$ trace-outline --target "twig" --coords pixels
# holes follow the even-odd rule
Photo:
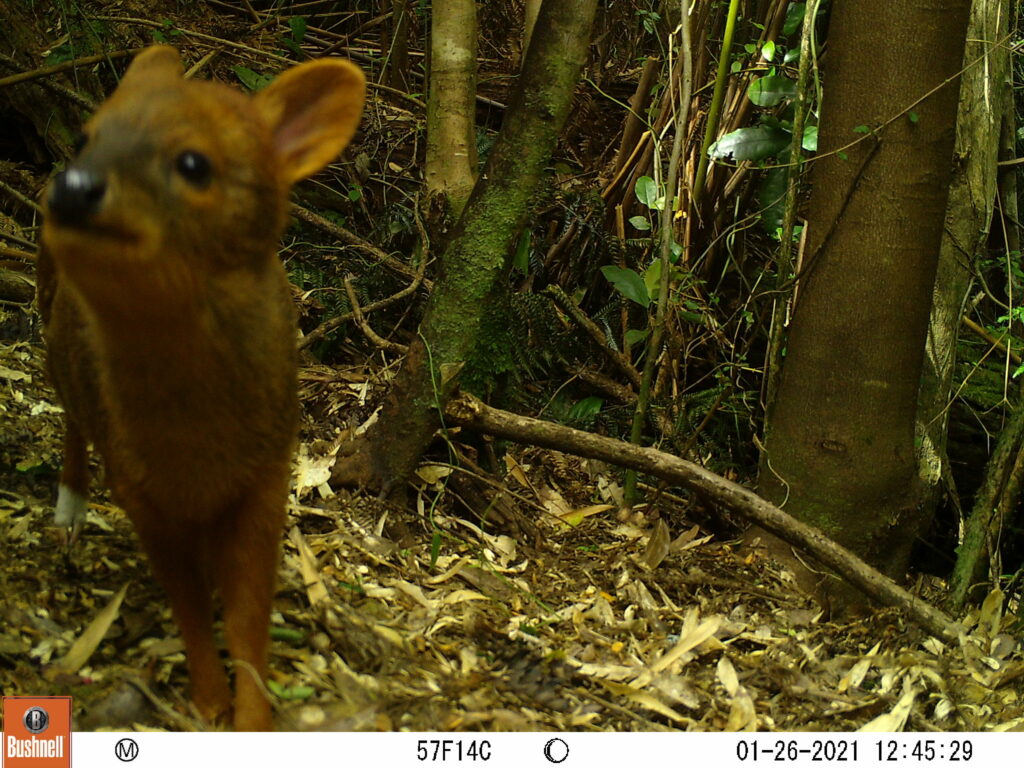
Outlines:
[[[24,195],[18,190],[4,182],[0,180],[0,191],[4,192],[18,201],[34,210],[37,213],[42,214],[42,208],[34,201]]]
[[[291,213],[301,220],[334,237],[346,244],[360,249],[368,253],[384,266],[401,275],[408,278],[416,278],[416,272],[381,249],[344,228],[313,212],[292,203]],[[433,288],[433,281],[423,278],[422,283],[429,291]]]
[[[620,352],[609,346],[603,333],[599,327],[589,319],[560,286],[553,284],[544,289],[546,293],[568,314],[574,323],[587,333],[611,362],[624,373],[634,387],[640,387],[640,374],[628,359]]]
[[[417,214],[416,223],[420,233],[422,247],[419,265],[411,283],[401,290],[387,298],[372,303],[361,309],[363,314],[382,308],[399,300],[415,292],[424,282],[424,276],[429,257],[429,241]],[[298,348],[301,350],[322,339],[328,334],[345,323],[355,319],[355,312],[350,312],[325,321],[298,342]],[[317,218],[315,214],[296,208]],[[332,224],[324,220],[328,224]]]
[[[732,391],[731,385],[723,388],[703,419],[687,440],[687,441],[679,450],[679,455],[685,457],[688,455],[698,439],[726,398]]]
[[[36,248],[36,243],[8,232],[0,231],[0,237],[8,241],[13,242],[28,248]]]
[[[582,381],[598,391],[625,404],[633,404],[636,400],[636,393],[631,389],[589,367],[585,367],[577,370],[570,371]]]
[[[33,253],[19,250],[0,245],[0,256],[30,263],[35,263],[37,256]]]
[[[638,397],[631,426],[630,443],[639,445],[652,392],[656,367],[661,356],[670,300],[671,248],[674,239],[673,222],[674,210],[673,199],[683,200],[679,183],[679,167],[683,148],[687,138],[688,117],[692,95],[692,59],[689,10],[689,0],[680,0],[680,40],[679,51],[682,62],[682,76],[679,83],[678,105],[674,122],[674,133],[665,188],[665,204],[660,214],[659,235],[660,284],[638,392]],[[627,508],[633,505],[636,495],[636,472],[627,471],[624,482],[624,502]],[[731,19],[726,26],[726,42],[723,50],[728,51],[731,32]],[[695,209],[699,198],[699,189],[690,190]],[[735,0],[731,0],[730,13],[735,14]],[[669,91],[675,94],[675,86],[670,79]],[[671,39],[668,48],[671,54]],[[681,259],[685,262],[685,251]]]
[[[111,59],[131,55],[142,49],[129,49],[108,53],[92,55],[60,63],[49,67],[45,67],[30,71],[17,73],[0,79],[0,88],[48,76],[71,69]],[[162,26],[158,23],[153,23],[154,26]]]
[[[255,57],[272,60],[289,66],[294,65],[295,61],[282,56],[229,40],[175,26],[175,31],[189,37],[213,43],[225,47],[243,51]],[[165,26],[162,22],[139,18],[116,16],[93,16],[95,20],[117,23],[132,24],[163,30]],[[135,51],[128,51],[124,54],[132,53]]]
[[[989,331],[966,315],[963,315],[961,319],[964,325],[987,342],[1009,356],[1012,362],[1019,367],[1024,361],[1019,354],[1008,348],[1002,340],[992,335]]]
[[[353,320],[369,340],[379,348],[405,355],[408,351],[408,346],[385,339],[377,334],[365,319],[362,312],[352,284],[352,279],[349,275],[344,278],[343,282],[352,310]]]

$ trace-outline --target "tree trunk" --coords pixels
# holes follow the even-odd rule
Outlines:
[[[530,43],[536,23],[542,2],[542,0],[525,0],[524,5],[524,24],[522,38],[522,58],[521,65],[525,63]]]
[[[407,92],[412,81],[409,71],[409,39],[412,9],[409,0],[390,0],[391,19],[390,24],[390,48],[386,51],[387,59],[385,78],[386,84],[400,91]]]
[[[431,27],[429,89],[427,105],[427,141],[425,174],[429,212],[437,211],[436,220],[458,219],[475,184],[477,161],[475,123],[476,65],[476,44],[477,26],[475,0],[448,0],[433,6]],[[433,245],[437,248],[437,238],[432,238]],[[441,227],[431,226],[436,233]]]
[[[833,6],[820,134],[821,138],[808,219],[808,256],[793,319],[777,398],[768,419],[759,483],[764,495],[898,579],[903,575],[914,539],[924,521],[914,442],[915,417],[930,306],[948,193],[958,97],[958,74],[963,60],[969,0],[936,0],[893,3],[888,0],[864,0]],[[802,583],[812,586],[825,604],[839,609],[862,600],[835,580],[798,567]]]
[[[541,8],[529,57],[500,134],[443,257],[443,274],[430,298],[421,327],[374,428],[347,448],[348,455],[337,462],[332,477],[333,482],[380,488],[386,493],[396,488],[410,475],[440,424],[440,409],[453,389],[458,372],[473,353],[481,336],[482,320],[506,276],[515,245],[528,213],[528,208],[567,117],[570,101],[586,55],[597,0],[547,0]]]
[[[920,476],[927,493],[925,501],[931,513],[938,501],[943,477],[947,466],[946,445],[950,395],[956,358],[956,343],[976,257],[985,247],[992,218],[996,188],[1000,128],[1009,93],[1008,82],[1009,53],[1007,47],[996,44],[1006,34],[1009,11],[1007,0],[974,0],[969,25],[961,85],[952,179],[941,245],[925,354],[925,366],[921,384],[917,430],[919,441]]]

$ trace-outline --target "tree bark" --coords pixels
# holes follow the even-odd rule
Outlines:
[[[996,189],[1000,129],[1004,110],[1010,96],[1008,75],[1009,57],[1007,46],[997,44],[1007,33],[1008,0],[973,0],[961,81],[953,170],[927,337],[924,370],[921,383],[917,429],[919,446],[920,477],[925,487],[929,515],[938,501],[948,462],[946,447],[950,395],[953,380],[958,333],[977,255],[985,248],[992,219]]]
[[[408,91],[412,80],[409,68],[409,37],[410,33],[412,8],[409,0],[390,0],[391,19],[390,24],[390,47],[387,51],[387,63],[385,77],[387,84],[391,87],[404,92]]]
[[[360,485],[391,492],[411,474],[440,424],[440,411],[453,389],[459,370],[474,352],[481,338],[482,322],[507,273],[517,239],[526,220],[531,199],[540,182],[568,113],[570,101],[588,49],[589,37],[597,0],[547,0],[541,8],[528,61],[523,69],[518,88],[485,169],[468,202],[442,259],[443,274],[429,300],[420,331],[388,396],[376,426],[345,449],[347,455],[338,461],[331,477],[335,483]]]
[[[524,25],[522,37],[522,62],[525,63],[528,51],[538,16],[543,0],[524,0]]]
[[[476,178],[477,158],[475,125],[476,65],[476,46],[477,26],[475,0],[448,0],[433,5],[431,24],[429,91],[427,105],[427,139],[425,175],[428,200],[440,199],[442,204],[428,203],[428,211],[440,209],[437,219],[457,220],[471,194]],[[436,232],[440,227],[430,227]]]
[[[969,0],[936,0],[895,3],[884,0],[835,4],[829,31],[829,53],[820,126],[820,160],[815,164],[808,222],[808,256],[795,310],[777,398],[768,418],[759,482],[765,496],[896,578],[903,576],[914,539],[925,522],[913,439],[929,312],[948,193],[958,94],[958,73],[962,65]],[[832,577],[822,577],[796,564],[801,579],[828,606],[839,609],[863,601]]]

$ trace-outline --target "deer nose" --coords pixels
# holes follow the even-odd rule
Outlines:
[[[92,171],[73,167],[57,175],[54,180],[47,200],[49,211],[61,225],[80,226],[86,224],[89,218],[99,210],[106,191],[106,181],[103,175]]]

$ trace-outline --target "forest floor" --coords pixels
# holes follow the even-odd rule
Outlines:
[[[284,730],[857,730],[1018,730],[1024,727],[1024,665],[1014,640],[1004,634],[950,648],[887,610],[850,623],[827,623],[772,562],[709,534],[688,520],[689,503],[663,495],[659,513],[621,519],[612,503],[614,477],[605,467],[547,451],[519,449],[507,457],[506,505],[528,533],[508,534],[509,519],[485,527],[456,512],[455,494],[444,491],[450,470],[438,464],[423,467],[418,491],[407,506],[387,508],[359,495],[331,495],[321,478],[336,436],[306,431],[297,467],[272,628],[271,681],[277,728]],[[76,729],[203,729],[189,709],[183,646],[126,518],[101,495],[95,498],[77,547],[68,552],[51,520],[62,430],[60,411],[46,376],[39,342],[0,343],[2,435],[0,446],[0,689],[6,694],[74,695]],[[353,381],[338,379],[333,387],[338,399],[352,398]],[[984,637],[985,613],[974,616]]]

